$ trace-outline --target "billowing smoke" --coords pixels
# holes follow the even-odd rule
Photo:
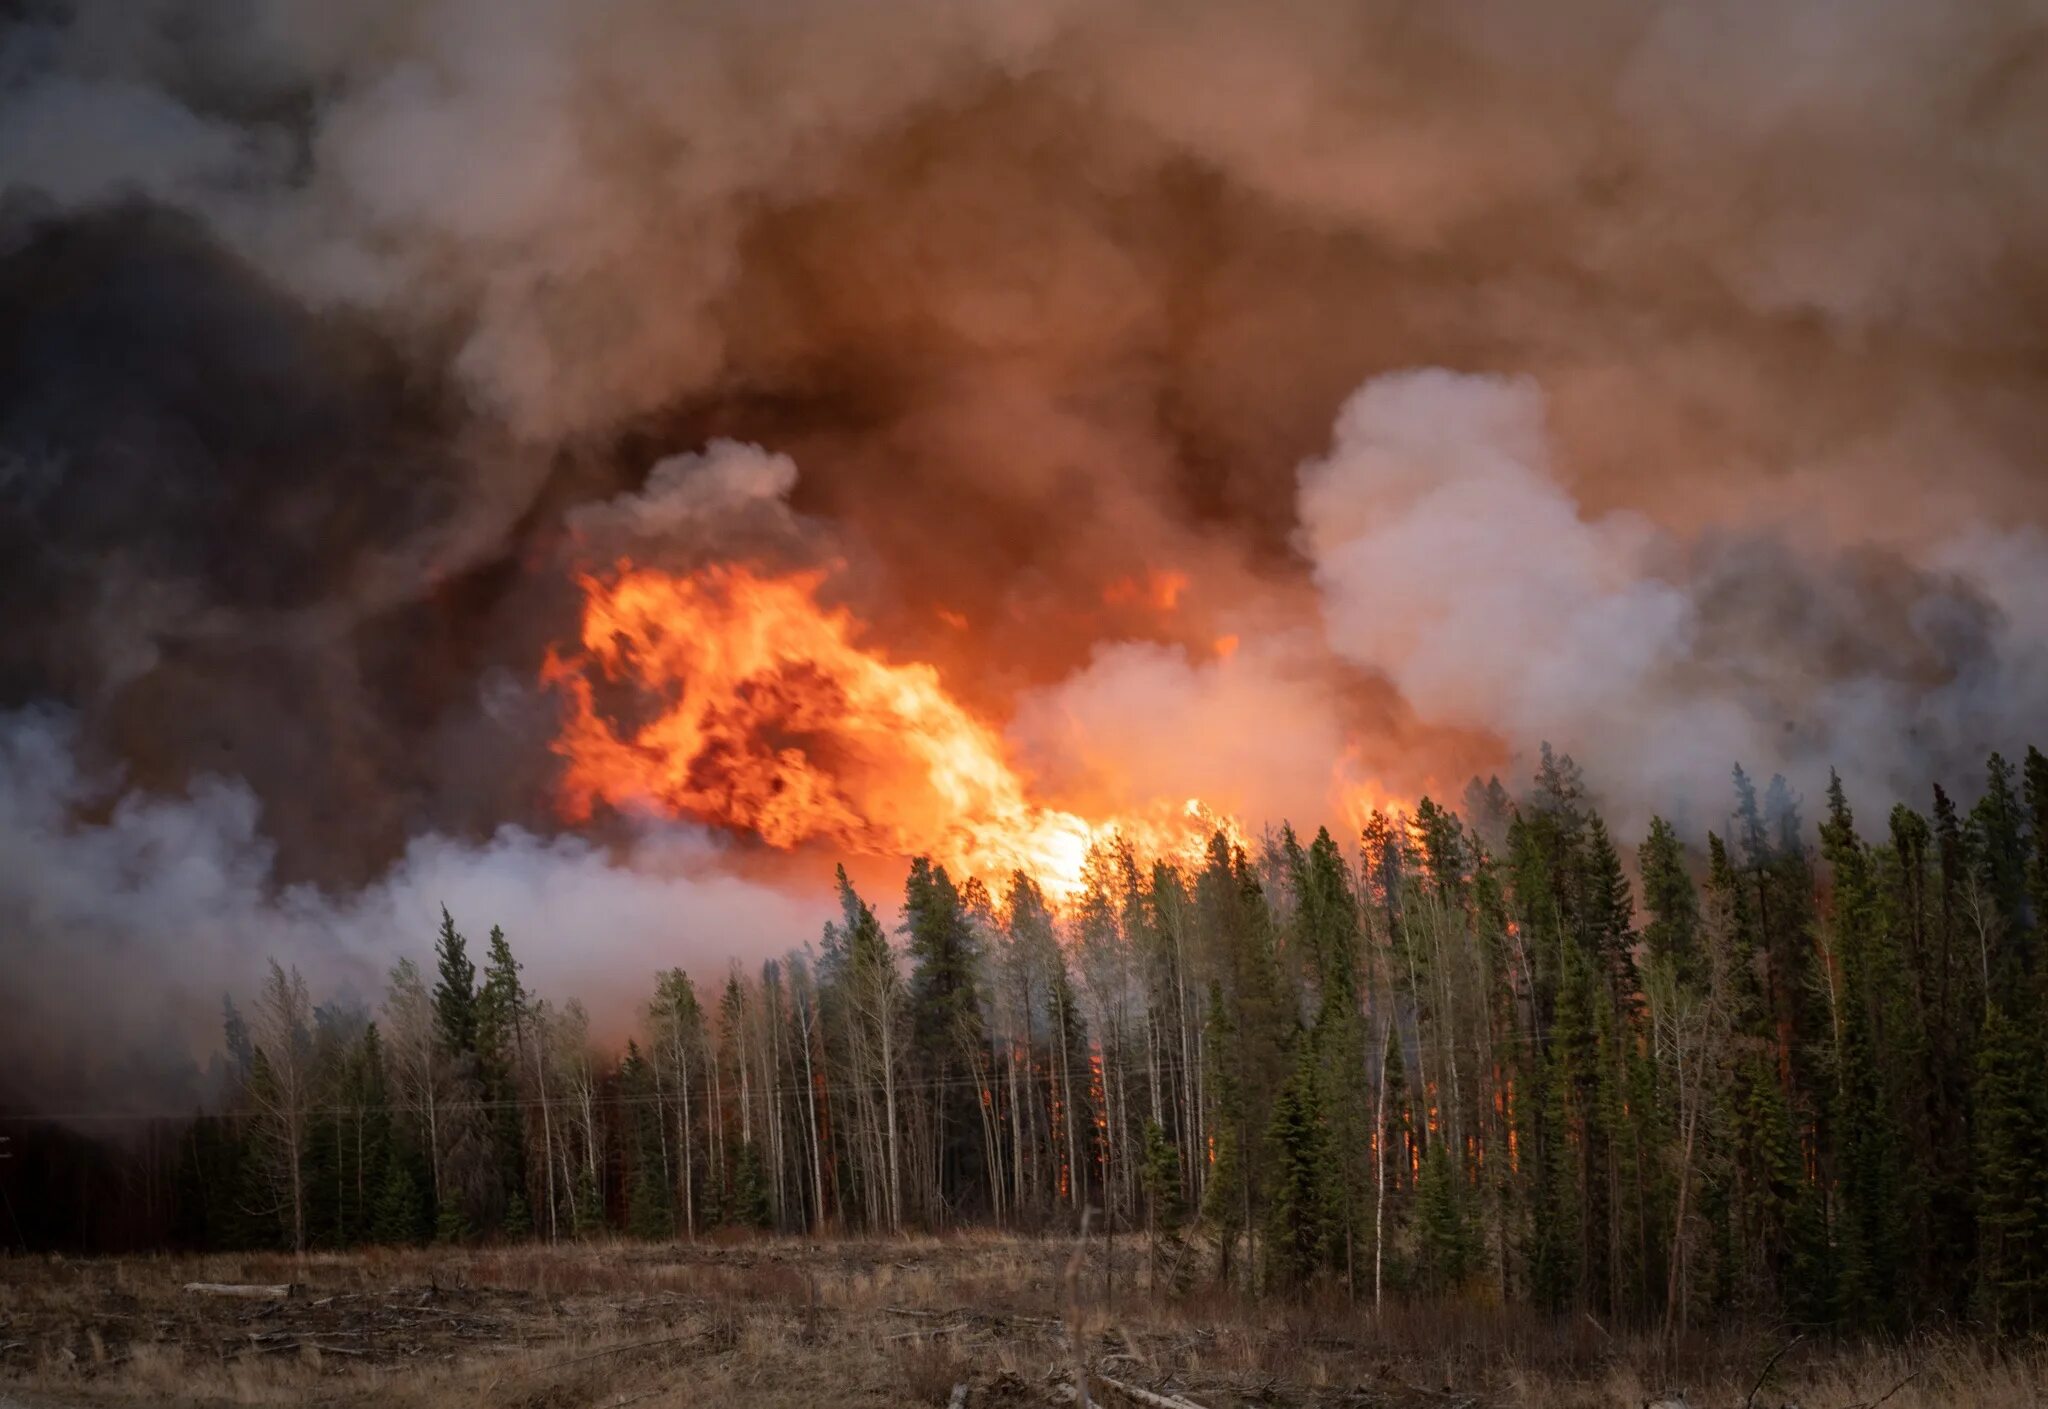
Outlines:
[[[649,974],[674,964],[717,966],[727,956],[796,948],[815,935],[817,906],[729,873],[721,841],[691,827],[642,837],[629,866],[574,836],[541,837],[510,824],[476,844],[432,834],[416,838],[378,882],[345,894],[274,884],[274,848],[263,834],[258,802],[240,782],[205,778],[183,797],[145,797],[81,766],[76,741],[60,719],[30,714],[0,718],[0,894],[7,897],[9,934],[0,997],[19,1018],[0,1042],[0,1101],[33,1099],[38,1109],[63,1114],[187,1109],[210,1093],[199,1057],[220,1022],[223,984],[249,982],[271,957],[302,969],[330,1003],[375,1010],[389,966],[402,955],[420,959],[445,905],[481,943],[485,925],[504,925],[535,989],[558,1002],[573,994],[610,1030],[629,1024],[645,1000]]]
[[[624,558],[678,568],[728,556],[817,567],[890,659],[931,661],[958,698],[1001,728],[1047,802],[1083,809],[1200,795],[1251,820],[1342,820],[1347,799],[1445,793],[1550,741],[1579,755],[1621,820],[1677,808],[1705,827],[1735,759],[1815,790],[1833,764],[1868,801],[1971,775],[2048,706],[2048,414],[2041,329],[2048,326],[2048,60],[2025,4],[1407,4],[710,0],[28,0],[0,19],[0,664],[9,1011],[49,1015],[0,1054],[45,1090],[82,1062],[57,1036],[92,1001],[176,975],[165,1035],[203,1046],[218,989],[249,986],[260,955],[295,956],[370,996],[391,952],[421,949],[441,899],[473,928],[540,915],[524,954],[545,977],[553,946],[617,945],[622,988],[655,964],[760,957],[810,933],[822,899],[734,839],[611,817],[565,832],[554,805],[559,701],[537,681],[542,658],[578,628],[578,575]]]
[[[1330,647],[1339,657],[1383,673],[1422,716],[1520,741],[1557,739],[1590,749],[1591,779],[1640,826],[1645,807],[1670,809],[1712,786],[1735,759],[1822,779],[1831,765],[1873,802],[1918,794],[1930,777],[1969,776],[1987,747],[2010,747],[2035,725],[2047,657],[2031,604],[2048,588],[2048,558],[2025,540],[1937,541],[1919,566],[1894,550],[1799,541],[1801,523],[1703,531],[1684,540],[1623,509],[1588,516],[1552,473],[1542,394],[1534,381],[1428,371],[1381,378],[1363,387],[1340,411],[1331,452],[1301,467],[1302,542],[1323,597]]]

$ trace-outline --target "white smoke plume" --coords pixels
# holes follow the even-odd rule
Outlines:
[[[143,796],[81,762],[74,729],[50,714],[0,716],[0,912],[8,917],[0,997],[14,1018],[0,1028],[0,1103],[32,1096],[37,1109],[63,1114],[175,1113],[206,1097],[209,1056],[220,1050],[223,995],[248,996],[270,958],[302,970],[323,1001],[377,1008],[388,969],[401,956],[426,964],[443,905],[457,918],[479,960],[490,925],[504,926],[530,987],[554,1003],[580,997],[605,1032],[629,1031],[659,969],[675,966],[712,979],[731,961],[759,961],[810,941],[829,908],[726,873],[718,843],[695,828],[664,829],[623,857],[571,836],[544,838],[509,825],[481,844],[422,834],[378,883],[343,895],[276,881],[256,799],[233,780],[204,780],[183,797]]]
[[[1330,453],[1301,466],[1301,540],[1322,594],[1330,649],[1358,666],[1384,674],[1421,715],[1521,744],[1546,739],[1583,754],[1597,787],[1639,826],[1650,812],[1720,795],[1731,765],[1787,770],[1816,788],[1833,766],[1872,804],[1919,794],[1930,779],[1970,777],[1983,750],[2023,745],[2039,717],[2047,658],[2033,604],[2048,591],[2048,559],[2035,536],[1936,544],[1924,569],[1879,552],[1800,546],[1801,524],[1681,539],[1622,509],[1588,515],[1554,474],[1540,389],[1531,381],[1430,370],[1384,377],[1361,387],[1340,412]]]

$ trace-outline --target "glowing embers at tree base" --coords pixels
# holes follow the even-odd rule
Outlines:
[[[1034,801],[999,732],[956,701],[929,663],[895,661],[861,642],[862,625],[847,609],[819,602],[822,570],[770,573],[742,564],[718,564],[676,575],[621,562],[611,576],[583,575],[584,611],[577,649],[548,653],[541,677],[563,693],[566,717],[554,748],[566,760],[560,801],[565,817],[583,821],[598,804],[681,815],[753,833],[776,848],[822,843],[867,855],[929,855],[958,873],[996,880],[1023,869],[1058,898],[1081,889],[1090,851],[1120,836],[1145,856],[1195,860],[1214,831],[1235,828],[1198,801],[1146,802],[1113,816],[1089,817]]]

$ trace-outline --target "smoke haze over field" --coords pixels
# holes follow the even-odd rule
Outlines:
[[[566,828],[555,808],[561,699],[538,678],[546,652],[578,633],[579,577],[626,559],[680,573],[729,559],[824,572],[820,590],[890,662],[921,661],[1002,738],[1041,804],[1096,817],[1194,796],[1249,820],[1343,821],[1347,795],[1455,795],[1475,770],[1519,778],[1540,739],[1578,754],[1620,828],[1675,810],[1694,833],[1718,822],[1733,761],[1816,792],[1833,764],[1867,806],[1974,779],[1986,749],[2019,745],[2048,707],[2048,175],[2048,18],[2033,3],[1406,5],[1295,3],[551,0],[28,0],[0,24],[0,820],[0,996],[48,1019],[0,1039],[0,1066],[39,1101],[104,1089],[66,1038],[110,1002],[147,1049],[204,1050],[223,987],[246,988],[273,952],[373,1001],[390,957],[423,949],[442,900],[473,934],[502,921],[542,985],[637,993],[657,963],[714,970],[810,939],[829,897],[743,837],[633,814]]]

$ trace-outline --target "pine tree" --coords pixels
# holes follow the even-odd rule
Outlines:
[[[589,1240],[602,1234],[606,1226],[606,1215],[603,1198],[593,1171],[587,1163],[579,1166],[574,1179],[574,1205],[573,1233],[578,1239]]]
[[[491,1158],[499,1188],[498,1231],[515,1238],[531,1233],[531,1215],[527,1200],[527,1150],[521,1098],[521,1074],[527,999],[519,976],[520,968],[502,928],[493,924],[488,941],[486,967],[475,1001],[478,1086],[489,1109]]]
[[[2048,1047],[2038,1015],[2024,1027],[2002,1001],[1994,1004],[1983,1025],[1975,1094],[1979,1301],[1981,1313],[2004,1332],[2031,1333],[2048,1323],[2048,1096],[2044,1096],[2042,1074],[2048,1067]]]
[[[371,1230],[372,1241],[386,1245],[405,1245],[420,1242],[427,1215],[427,1202],[415,1160],[394,1143],[388,1150],[376,1197]]]
[[[1156,1121],[1148,1121],[1145,1128],[1143,1182],[1147,1202],[1148,1286],[1156,1290],[1159,1285],[1159,1267],[1162,1259],[1168,1264],[1174,1289],[1178,1291],[1181,1245],[1180,1232],[1184,1216],[1179,1151],[1167,1138],[1163,1127]]]
[[[2025,881],[2028,906],[2026,922],[2032,940],[2022,972],[2029,981],[2039,978],[2044,967],[2041,957],[2041,930],[2048,925],[2048,757],[2038,747],[2028,746],[2022,772],[2023,794],[2028,830],[2025,867]]]
[[[1889,936],[1883,932],[1871,860],[1856,833],[1838,774],[1830,777],[1828,816],[1820,831],[1833,882],[1832,922],[1841,973],[1836,1064],[1836,1174],[1841,1191],[1835,1238],[1841,1313],[1855,1325],[1882,1325],[1895,1319],[1904,1309],[1899,1295],[1905,1274],[1904,1159],[1894,1102],[1880,1065],[1887,1044],[1886,1019],[1897,1020],[1894,967],[1889,961]]]
[[[437,1036],[445,1051],[451,1054],[474,1053],[477,1043],[477,1001],[475,989],[475,967],[466,954],[466,939],[455,928],[449,912],[443,906],[441,927],[436,943],[438,980],[433,991],[434,1015]]]
[[[1374,1221],[1375,1299],[1378,1303],[1384,1285],[1400,1287],[1407,1282],[1407,1268],[1394,1246],[1393,1232],[1406,1224],[1407,1191],[1415,1157],[1409,1087],[1399,1022],[1388,1021],[1382,1058],[1381,1097],[1376,1103],[1377,1159],[1373,1175],[1375,1206]]]
[[[1319,1003],[1305,1051],[1313,1057],[1317,1089],[1313,1100],[1323,1126],[1322,1139],[1330,1162],[1322,1180],[1327,1255],[1355,1289],[1360,1224],[1373,1199],[1373,1183],[1366,1162],[1370,1147],[1371,1112],[1368,1098],[1365,1026],[1360,1009],[1358,915],[1339,852],[1324,828],[1304,854],[1290,831],[1285,834],[1295,897],[1297,946],[1309,957]]]
[[[1651,918],[1641,934],[1650,959],[1669,961],[1679,981],[1697,990],[1705,987],[1708,966],[1700,944],[1700,915],[1696,892],[1685,866],[1683,850],[1675,831],[1662,817],[1652,817],[1649,834],[1638,853],[1643,893],[1643,908]]]
[[[627,1148],[631,1166],[628,1188],[627,1231],[635,1238],[652,1241],[669,1239],[674,1233],[674,1208],[664,1165],[666,1156],[662,1126],[663,1114],[655,1099],[656,1094],[651,1069],[635,1041],[630,1040],[619,1070],[619,1092],[630,1122],[631,1137]]]
[[[872,1186],[880,1192],[875,1208],[890,1231],[900,1227],[904,1218],[902,1136],[898,1097],[902,1065],[902,992],[894,954],[871,907],[856,893],[842,865],[837,874],[843,922],[827,943],[839,947],[849,1025],[848,1039],[863,1060],[857,1076],[873,1146]]]
[[[1179,1152],[1166,1137],[1164,1128],[1156,1122],[1148,1122],[1145,1134],[1145,1185],[1151,1224],[1161,1232],[1174,1232],[1181,1226],[1184,1210],[1181,1193]]]
[[[1269,1161],[1264,1129],[1293,1064],[1291,1048],[1296,1020],[1293,996],[1282,979],[1276,952],[1274,920],[1257,874],[1241,848],[1219,831],[1210,838],[1203,868],[1196,878],[1194,899],[1197,948],[1214,968],[1229,1024],[1230,1086],[1211,1085],[1211,1091],[1231,1090],[1229,1107],[1220,1106],[1210,1128],[1217,1133],[1220,1166],[1226,1153],[1231,1158],[1239,1213],[1228,1225],[1242,1232],[1253,1248],[1260,1233]],[[1247,1280],[1257,1272],[1248,1259]]]
[[[1588,952],[1603,980],[1609,1005],[1619,1014],[1635,1007],[1641,984],[1633,954],[1634,935],[1631,924],[1634,905],[1618,854],[1600,816],[1591,813],[1587,820],[1583,856],[1580,863],[1581,933]]]
[[[473,1235],[473,1230],[460,1201],[456,1199],[443,1199],[439,1205],[436,1212],[434,1241],[441,1244],[458,1245],[469,1242]]]
[[[1420,1287],[1434,1295],[1449,1295],[1459,1292],[1478,1269],[1479,1249],[1467,1215],[1461,1182],[1442,1142],[1433,1143],[1423,1160],[1416,1195]]]
[[[1969,814],[1981,884],[1989,900],[2001,943],[1990,958],[1990,981],[1998,991],[2011,994],[2033,971],[2030,916],[2027,899],[2028,857],[2021,802],[2014,791],[2012,766],[1994,752],[1986,764],[1986,791]]]
[[[758,1146],[752,1142],[743,1142],[738,1153],[734,1181],[733,1220],[741,1226],[763,1230],[773,1228],[773,1215],[767,1178]]]
[[[1249,1229],[1249,1188],[1243,1149],[1247,1116],[1240,1072],[1243,1060],[1237,1029],[1225,1000],[1221,980],[1210,981],[1205,1028],[1206,1087],[1211,1104],[1209,1123],[1209,1167],[1201,1207],[1201,1219],[1215,1230],[1219,1258],[1218,1281],[1227,1286],[1231,1280],[1233,1251],[1240,1235]]]
[[[1320,1083],[1311,1048],[1304,1044],[1294,1072],[1278,1095],[1267,1135],[1271,1164],[1266,1217],[1265,1280],[1275,1290],[1303,1289],[1329,1259],[1333,1200],[1329,1186],[1330,1165],[1318,1095]]]
[[[912,966],[908,987],[911,1049],[920,1057],[917,1078],[932,1090],[939,1161],[938,1192],[942,1203],[987,1205],[986,1163],[976,1075],[987,1044],[977,981],[979,957],[973,928],[959,893],[944,869],[922,856],[914,859],[906,882],[904,927]]]
[[[466,954],[466,938],[457,931],[445,906],[436,942],[437,980],[431,994],[432,1053],[421,1060],[433,1071],[430,1079],[445,1087],[445,1101],[438,1102],[430,1138],[436,1171],[433,1202],[435,1237],[442,1242],[463,1242],[494,1225],[502,1209],[502,1172],[491,1145],[491,1119],[484,1106],[487,1095],[478,1047],[478,1002],[475,967]]]
[[[1550,1055],[1545,1064],[1540,1110],[1532,1142],[1535,1183],[1532,1193],[1526,1280],[1537,1306],[1558,1312],[1570,1306],[1580,1295],[1582,1200],[1579,1177],[1579,1157],[1573,1134],[1574,1081],[1569,1049],[1575,1038],[1567,1031],[1561,1041],[1554,1028]],[[1569,1004],[1565,1010],[1568,1018],[1575,1009]]]

